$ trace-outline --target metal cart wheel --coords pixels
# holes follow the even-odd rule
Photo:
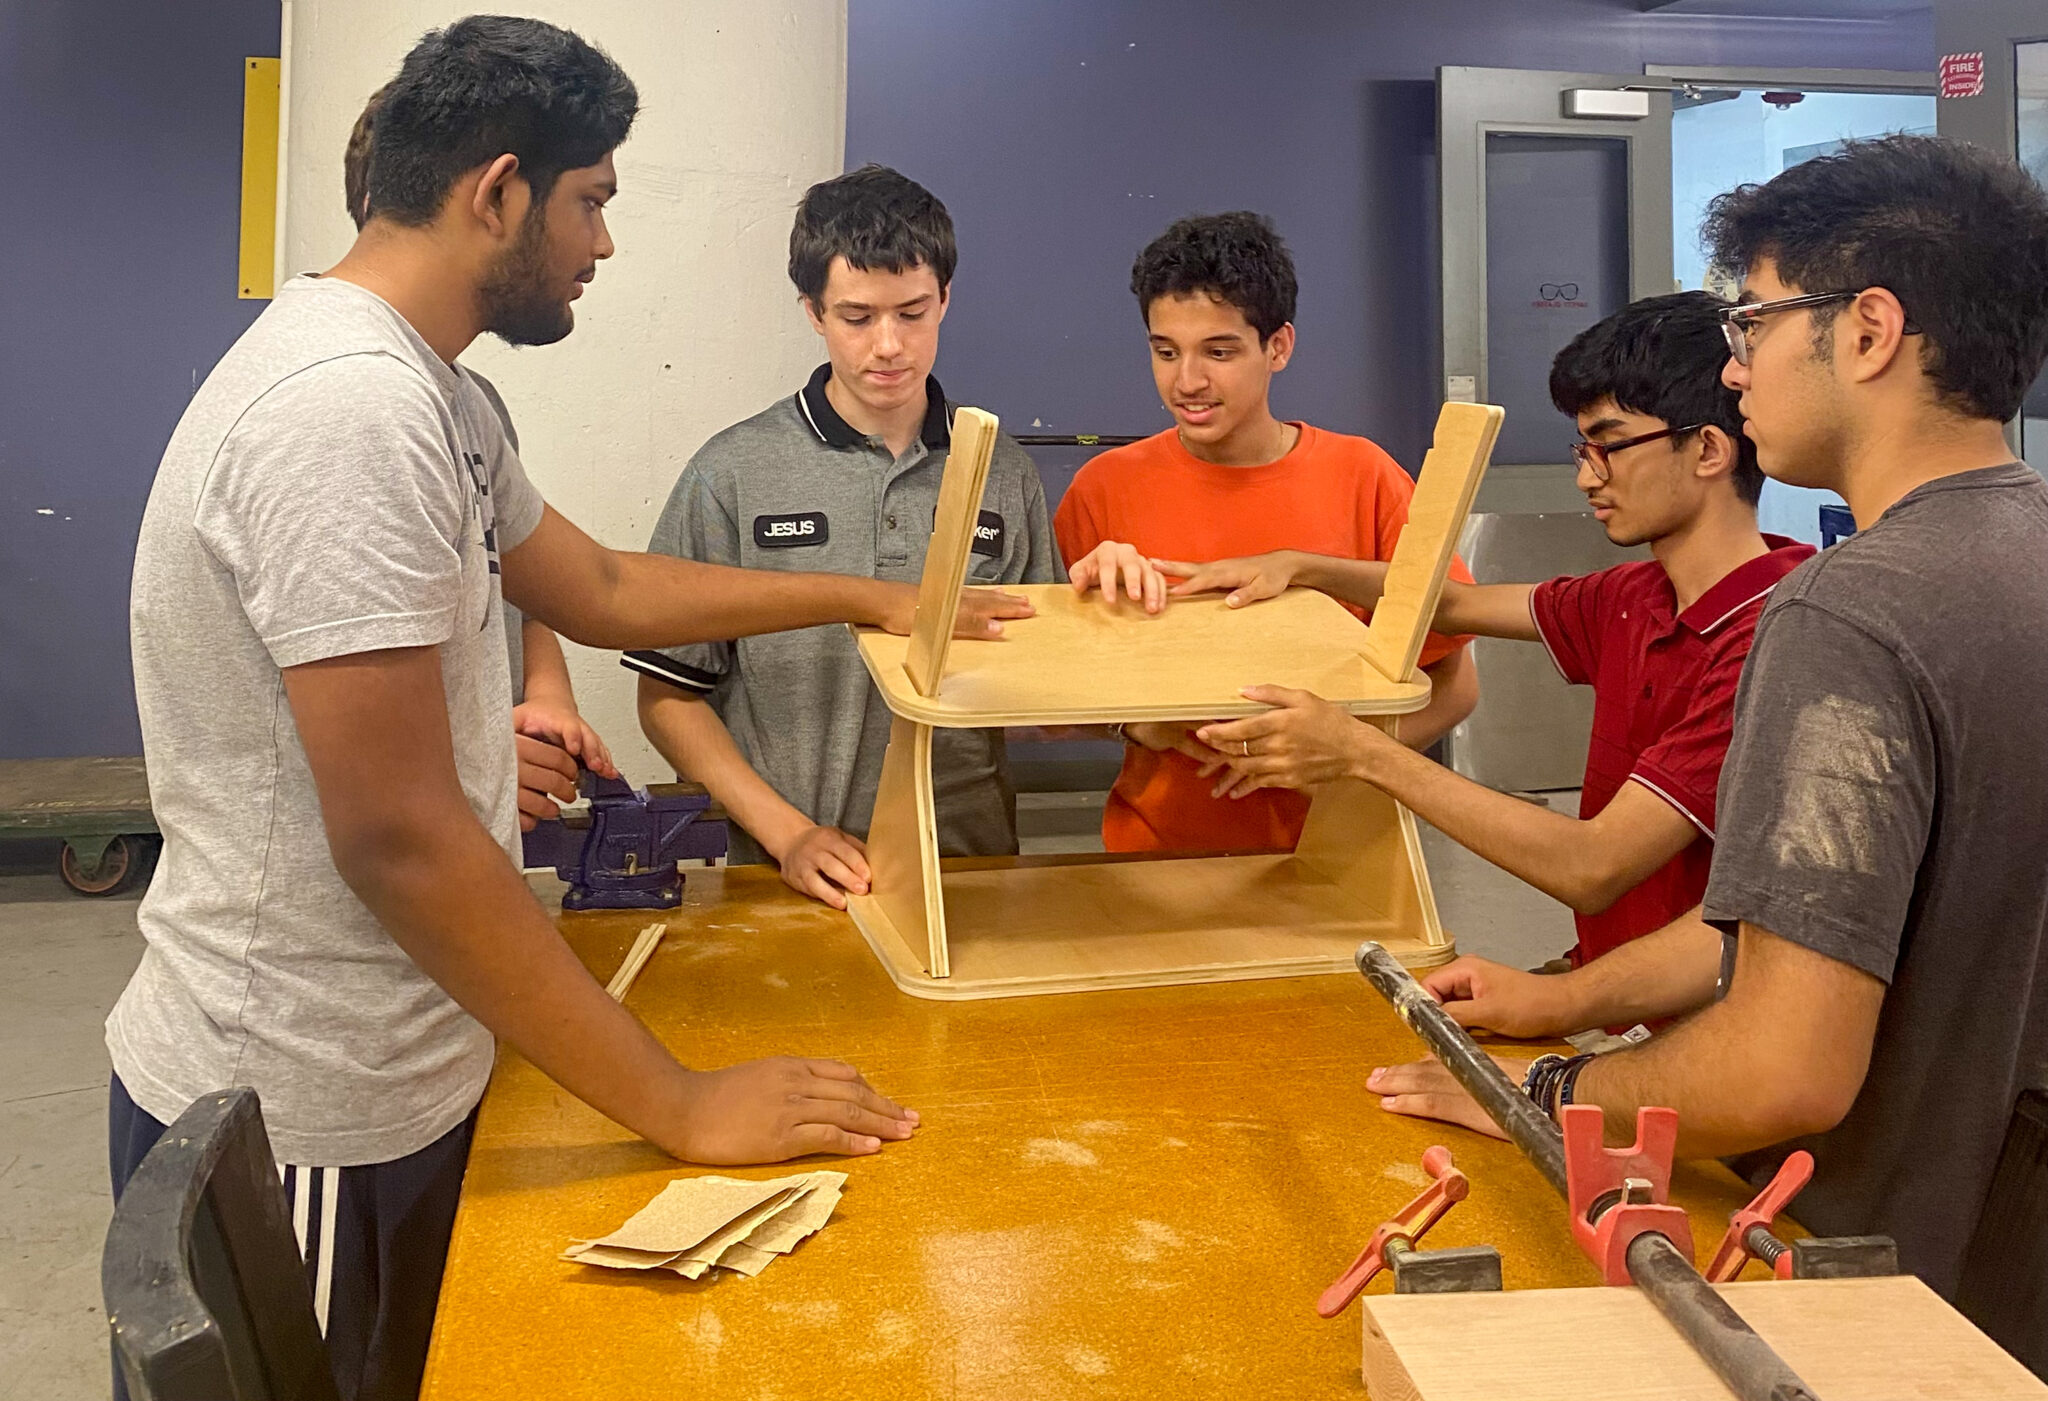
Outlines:
[[[88,863],[72,840],[67,839],[60,853],[59,874],[66,885],[81,895],[100,897],[115,895],[131,888],[146,876],[153,862],[154,842],[144,835],[117,835],[108,842],[96,863]]]

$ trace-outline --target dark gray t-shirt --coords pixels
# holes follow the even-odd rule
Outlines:
[[[2019,463],[1943,478],[1913,490],[1869,528],[1799,567],[1780,584],[1762,617],[1737,697],[1734,737],[1719,785],[1719,832],[1704,913],[1725,930],[1743,920],[1887,982],[1868,1075],[1850,1113],[1835,1130],[1740,1160],[1735,1166],[1760,1183],[1793,1147],[1815,1154],[1815,1178],[1791,1209],[1817,1234],[1886,1234],[1898,1240],[1902,1265],[1951,1297],[2016,1097],[2048,1064],[2048,727],[2041,712],[2048,680],[2048,483]]]

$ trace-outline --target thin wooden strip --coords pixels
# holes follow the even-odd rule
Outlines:
[[[607,986],[607,992],[616,1001],[622,1001],[666,933],[666,923],[658,923],[649,926],[641,931],[620,967]]]
[[[1498,406],[1450,403],[1444,404],[1410,504],[1409,519],[1398,540],[1387,573],[1384,594],[1369,627],[1364,657],[1381,675],[1396,682],[1411,678],[1435,612],[1459,535],[1486,469],[1505,413]]]
[[[954,414],[948,459],[942,477],[934,525],[920,582],[917,607],[904,668],[916,694],[927,696],[937,693],[954,627],[998,427],[997,417],[978,409],[962,406]]]

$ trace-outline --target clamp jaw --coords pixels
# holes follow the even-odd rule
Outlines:
[[[1318,1298],[1318,1315],[1328,1319],[1342,1312],[1380,1271],[1393,1269],[1396,1293],[1442,1293],[1501,1289],[1500,1257],[1492,1247],[1471,1247],[1419,1252],[1414,1244],[1471,1190],[1468,1177],[1453,1166],[1449,1149],[1436,1145],[1426,1151],[1421,1164],[1435,1182],[1375,1230],[1360,1257]]]
[[[1624,1286],[1633,1283],[1627,1264],[1628,1247],[1638,1235],[1654,1232],[1664,1235],[1688,1258],[1693,1253],[1690,1223],[1685,1210],[1668,1203],[1669,1189],[1679,1118],[1672,1108],[1639,1108],[1636,1140],[1627,1150],[1604,1147],[1604,1113],[1595,1105],[1567,1105],[1561,1113],[1570,1218],[1574,1236],[1609,1285]]]
[[[1778,1279],[1807,1279],[1881,1276],[1899,1273],[1895,1243],[1888,1237],[1806,1238],[1787,1243],[1771,1231],[1775,1218],[1810,1181],[1815,1167],[1811,1154],[1800,1149],[1788,1155],[1764,1190],[1746,1207],[1730,1215],[1730,1225],[1703,1276],[1715,1284],[1735,1281],[1751,1257],[1764,1261]]]

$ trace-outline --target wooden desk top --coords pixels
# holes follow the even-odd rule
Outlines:
[[[1260,713],[1269,708],[1241,696],[1242,687],[1266,683],[1307,690],[1360,715],[1392,715],[1422,709],[1429,699],[1428,679],[1390,682],[1367,662],[1368,629],[1329,596],[1298,587],[1246,610],[1229,610],[1221,593],[1175,600],[1155,616],[1125,598],[1109,604],[1096,593],[1078,597],[1068,584],[1003,586],[1034,601],[1036,616],[1007,622],[1000,640],[953,640],[936,696],[918,695],[904,667],[911,640],[870,628],[854,628],[863,661],[893,713],[936,727],[1083,724],[1123,721],[1224,719]]]
[[[686,1168],[603,1119],[506,1050],[482,1106],[422,1395],[425,1400],[711,1397],[1296,1397],[1361,1395],[1359,1315],[1319,1320],[1312,1305],[1380,1223],[1420,1189],[1423,1150],[1446,1142],[1475,1189],[1425,1240],[1430,1247],[1491,1243],[1502,1250],[1509,1289],[1597,1284],[1570,1237],[1562,1202],[1509,1144],[1385,1114],[1361,1085],[1373,1065],[1419,1056],[1421,1046],[1359,977],[1335,976],[971,1002],[930,1002],[896,992],[846,917],[795,896],[766,868],[689,872],[685,903],[627,1001],[687,1062],[712,1066],[779,1052],[840,1056],[924,1117],[918,1137],[869,1158],[714,1171],[757,1178],[834,1165],[851,1178],[833,1222],[758,1278],[698,1282],[614,1273],[557,1259],[569,1241],[610,1231]],[[1704,1257],[1749,1192],[1724,1168],[1682,1165],[1675,1183]],[[567,938],[599,977],[610,976],[650,913],[568,915]]]

